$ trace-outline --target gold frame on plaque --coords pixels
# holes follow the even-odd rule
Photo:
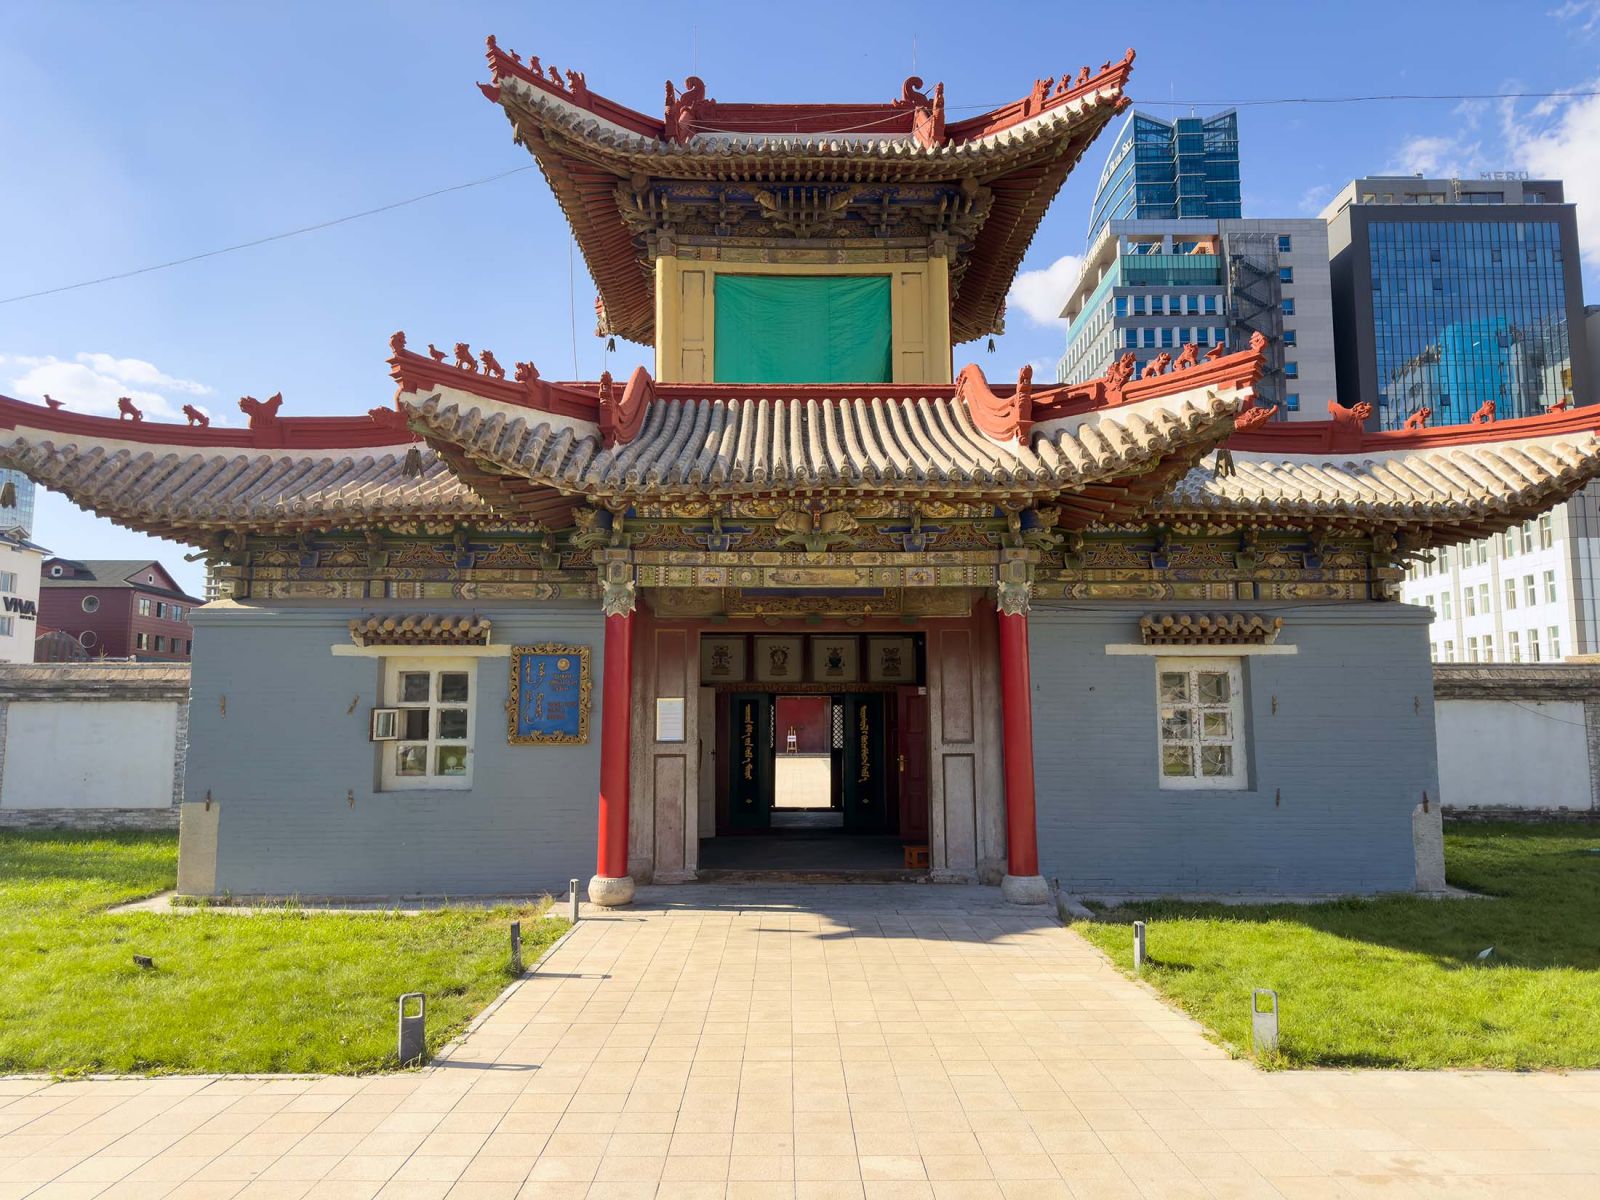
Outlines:
[[[515,745],[562,745],[588,743],[592,688],[591,675],[591,647],[550,643],[510,646],[509,697],[505,705],[508,722],[508,743]],[[557,655],[577,658],[579,662],[579,721],[577,734],[518,733],[518,715],[520,711],[520,670],[523,659],[533,655]]]

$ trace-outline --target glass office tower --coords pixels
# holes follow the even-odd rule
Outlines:
[[[8,483],[15,489],[14,504],[0,506],[0,531],[7,531],[21,527],[24,538],[32,538],[36,490],[36,484],[23,473],[11,470],[0,469],[0,495]]]
[[[1169,121],[1134,110],[1115,137],[1092,204],[1087,243],[1090,247],[1110,220],[1195,218],[1226,219],[1241,217],[1238,127],[1236,112],[1228,110],[1207,118],[1190,117]]]
[[[1583,403],[1589,400],[1575,213],[1558,182],[1497,178],[1469,181],[1380,176],[1351,182],[1323,215],[1328,220],[1340,399],[1344,404],[1371,403],[1378,429],[1396,429],[1421,408],[1430,409],[1429,425],[1464,423],[1491,401],[1497,420],[1537,415],[1560,403]]]

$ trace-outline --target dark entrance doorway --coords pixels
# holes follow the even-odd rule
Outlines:
[[[730,689],[717,694],[717,785],[716,838],[701,839],[699,865],[702,878],[731,878],[750,872],[781,872],[814,877],[900,878],[923,874],[928,827],[926,694],[920,685],[841,691],[784,692]]]

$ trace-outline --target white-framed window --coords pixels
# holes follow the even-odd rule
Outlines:
[[[1559,626],[1550,626],[1547,630],[1547,643],[1549,659],[1553,661],[1561,661]]]
[[[135,649],[148,651],[150,647],[150,635],[145,632],[140,632],[135,634]]]
[[[1529,662],[1541,662],[1539,631],[1535,628],[1527,630],[1527,639]]]
[[[1538,593],[1534,576],[1530,574],[1525,577],[1524,581],[1526,602],[1529,607],[1538,604]]]
[[[0,571],[0,592],[15,592],[17,589],[17,574],[14,572]]]
[[[1489,662],[1496,661],[1493,635],[1489,634],[1485,634],[1482,639],[1484,656],[1482,661]]]
[[[1247,785],[1247,772],[1241,659],[1235,658],[1157,658],[1159,782],[1164,789],[1243,789]]]
[[[1449,547],[1440,547],[1436,555],[1439,569],[1442,575],[1449,567]]]
[[[1430,642],[1430,660],[1434,662],[1439,662],[1439,651],[1437,643]]]
[[[1455,662],[1455,648],[1453,639],[1446,639],[1444,644],[1445,662]]]
[[[1540,547],[1546,549],[1551,548],[1553,544],[1553,516],[1550,512],[1540,516],[1538,524]]]
[[[1489,543],[1487,538],[1476,542],[1478,565],[1484,565],[1488,562],[1489,552]]]
[[[1479,611],[1484,615],[1490,615],[1492,611],[1490,600],[1490,591],[1488,582],[1483,582],[1478,585],[1478,591]]]
[[[152,615],[152,598],[140,596],[137,601],[137,610],[139,615],[148,617]]]
[[[1452,619],[1452,600],[1451,593],[1447,592],[1442,592],[1440,596],[1441,605],[1440,614],[1443,619]]]
[[[1515,631],[1508,631],[1507,638],[1508,655],[1511,662],[1518,663],[1522,660],[1519,642],[1519,634]]]
[[[15,618],[11,616],[0,616],[0,637],[9,637],[14,634],[15,622]]]
[[[1545,587],[1546,601],[1552,603],[1556,602],[1557,598],[1557,591],[1555,573],[1553,570],[1546,570],[1543,574],[1543,578]]]
[[[1508,577],[1504,580],[1505,610],[1514,610],[1517,606],[1518,592],[1516,578]]]
[[[1465,616],[1470,617],[1476,615],[1475,600],[1474,592],[1470,585],[1464,589],[1463,596],[1463,611]]]
[[[81,608],[87,614],[92,614],[98,611],[100,604],[99,598],[94,595],[88,595],[83,598],[81,602]]]
[[[1469,636],[1467,640],[1467,661],[1476,663],[1479,659],[1478,638],[1475,636]]]
[[[399,709],[399,739],[377,744],[381,760],[381,782],[384,790],[430,789],[465,789],[471,787],[476,699],[476,659],[394,657],[385,659],[383,706]]]

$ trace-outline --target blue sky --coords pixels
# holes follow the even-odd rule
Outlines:
[[[1088,4],[777,4],[285,3],[0,2],[0,298],[71,283],[287,230],[528,165],[504,118],[473,86],[486,75],[482,37],[585,73],[591,88],[649,113],[660,110],[664,80],[699,73],[714,98],[745,100],[891,100],[908,73],[944,83],[952,120],[1024,95],[1034,79],[1139,50],[1130,94],[1153,111],[1171,116],[1169,101],[1213,103],[1289,96],[1578,90],[1600,86],[1600,2],[1233,4],[1210,12],[1194,3]],[[578,376],[627,371],[646,351],[624,343],[610,361],[592,333],[593,288],[578,258],[569,286],[569,232],[537,171],[529,170],[332,229],[97,287],[0,306],[0,391],[34,401],[45,390],[83,411],[107,411],[118,394],[134,394],[151,418],[191,402],[237,424],[236,397],[284,392],[286,414],[361,412],[392,397],[384,363],[388,333],[403,327],[415,343],[467,341],[559,377]],[[1245,215],[1310,215],[1348,178],[1386,170],[1455,174],[1514,167],[1566,178],[1585,238],[1587,294],[1600,298],[1600,100],[1241,107]],[[956,350],[998,379],[1059,355],[1064,330],[1049,314],[1069,288],[1107,138],[1101,139],[1058,198],[1029,254],[995,355],[976,342]],[[118,530],[54,496],[41,496],[35,537],[62,555],[160,557],[192,588],[201,576],[175,546]]]

